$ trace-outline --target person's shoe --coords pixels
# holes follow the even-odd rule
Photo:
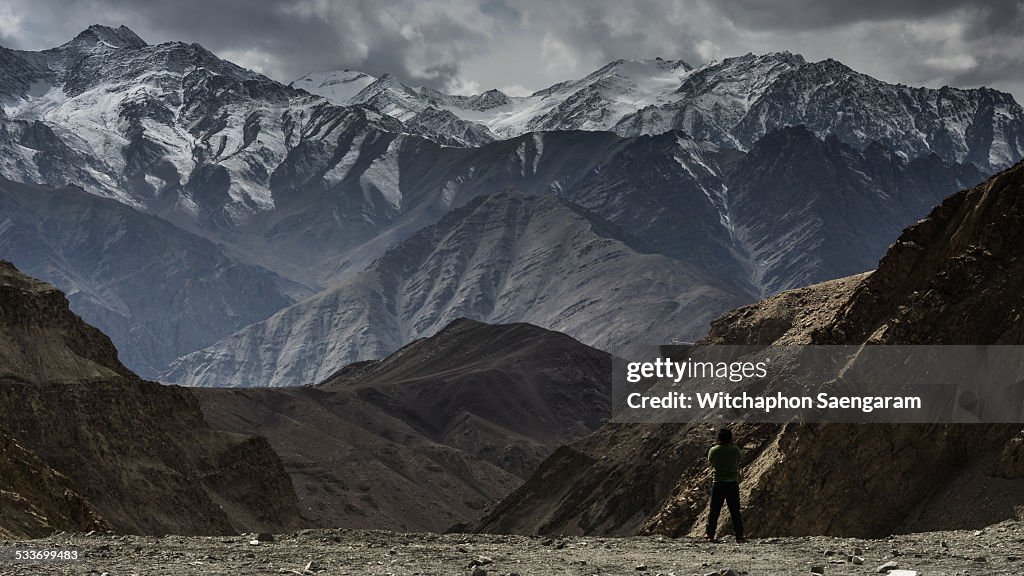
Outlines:
[[[709,543],[714,543],[718,542],[714,535],[709,534],[705,536],[706,541],[711,542]]]

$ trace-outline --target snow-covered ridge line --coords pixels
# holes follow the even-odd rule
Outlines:
[[[400,122],[364,106],[336,106],[323,97],[289,87],[220,58],[198,45],[172,42],[151,46],[126,28],[91,27],[57,48],[36,52],[1,49],[5,64],[0,72],[0,122],[11,141],[3,143],[9,153],[0,166],[0,174],[10,179],[58,185],[77,184],[90,192],[154,213],[180,213],[187,219],[213,218],[233,226],[275,206],[269,177],[301,141],[337,141],[344,131],[382,130],[397,133],[408,131]]]
[[[886,83],[855,71],[832,59],[810,63],[797,53],[779,52],[758,55],[750,54],[713,62],[694,68],[685,62],[660,59],[617,60],[579,80],[562,82],[524,97],[509,96],[495,90],[469,96],[446,95],[428,88],[408,86],[388,74],[378,78],[350,70],[310,74],[290,84],[344,105],[367,104],[406,122],[435,110],[455,115],[459,131],[472,131],[478,139],[508,138],[534,131],[569,130],[611,130],[625,136],[662,133],[677,129],[720,146],[746,150],[764,134],[786,126],[804,124],[822,138],[833,134],[862,149],[874,141],[881,141],[912,158],[934,153],[948,161],[970,161],[986,172],[1005,168],[1024,156],[1024,112],[1011,95],[988,88],[965,89],[953,88],[929,89]]]

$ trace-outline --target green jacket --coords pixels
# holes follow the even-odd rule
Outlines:
[[[726,445],[715,445],[709,450],[707,458],[714,470],[713,479],[716,482],[722,481],[731,482],[737,482],[739,477],[739,471],[741,456],[741,450],[736,446],[732,444]]]

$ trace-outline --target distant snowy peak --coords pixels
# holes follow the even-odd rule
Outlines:
[[[384,74],[370,83],[358,93],[348,100],[345,104],[367,103],[374,106],[384,113],[404,121],[430,107],[429,101],[420,95],[418,90],[405,84],[390,74]]]
[[[678,130],[720,146],[746,150],[767,133],[787,126],[806,125],[821,138],[834,135],[846,143],[862,148],[877,140],[912,158],[935,154],[950,162],[970,162],[989,172],[1009,166],[1024,156],[1024,112],[1010,95],[990,89],[918,88],[889,84],[855,71],[832,59],[809,63],[801,55],[783,51],[759,55],[751,54],[711,62],[695,69],[684,61],[663,59],[615,60],[581,79],[562,82],[524,97],[510,97],[495,90],[472,96],[447,95],[429,88],[413,88],[388,75],[370,81],[359,73],[346,72],[353,87],[366,83],[355,96],[318,80],[343,73],[324,73],[312,81],[301,79],[295,84],[340,104],[363,103],[408,123],[434,127],[439,133],[424,133],[429,137],[471,144],[491,138],[509,138],[535,131],[576,130],[610,130],[625,136],[649,135]],[[448,122],[413,120],[428,110],[431,117],[446,117]],[[455,121],[439,112],[447,112],[463,122]],[[467,132],[483,140],[465,139]]]
[[[483,111],[511,103],[509,97],[500,91],[493,89],[476,95],[451,95],[430,88],[409,86],[390,74],[375,77],[359,71],[346,69],[339,71],[316,72],[308,74],[294,81],[289,85],[327,98],[337,104],[348,105],[368,102],[385,95],[404,102],[403,112],[420,112],[431,106],[441,108],[452,106],[468,110]]]
[[[657,58],[638,60],[617,60],[577,81],[564,82],[538,92],[518,102],[518,108],[488,124],[494,132],[507,136],[540,130],[612,130],[621,118],[647,107],[667,104],[677,99],[672,95],[679,87],[683,79],[692,72],[692,66],[682,61],[672,61]]]
[[[995,171],[1016,163],[1024,154],[1024,111],[1011,95],[988,88],[964,89],[947,87],[933,89],[886,83],[854,70],[836,60],[829,59],[801,66],[781,75],[766,89],[745,118],[733,130],[734,136],[750,145],[766,133],[786,125],[804,124],[820,136],[834,135],[849,144],[862,148],[878,140],[913,158],[935,153],[947,161],[970,162],[986,171]]]
[[[538,130],[611,130],[620,118],[646,106],[670,102],[681,81],[693,68],[685,62],[655,58],[640,60],[617,60],[579,80],[564,82],[526,97],[511,97],[495,89],[473,95],[450,95],[427,87],[412,87],[387,74],[375,79],[363,73],[351,71],[327,72],[308,75],[295,81],[293,85],[342,105],[366,104],[402,121],[416,124],[416,116],[425,113],[437,117],[438,111],[448,112],[464,122],[480,128],[474,130],[463,124],[456,125],[458,132],[469,132],[507,138]],[[460,140],[457,133],[449,135]]]
[[[92,25],[79,34],[75,38],[58,48],[63,49],[74,47],[91,47],[100,46],[115,49],[144,47],[148,44],[132,30],[123,25],[116,29],[101,25]]]
[[[376,80],[373,76],[360,72],[346,69],[338,71],[310,73],[294,81],[290,85],[295,88],[302,89],[308,92],[322,96],[338,104],[347,105],[351,99]]]
[[[402,121],[410,131],[447,145],[464,146],[478,146],[498,139],[486,126],[463,117],[468,112],[487,110],[506,103],[509,98],[496,89],[474,96],[449,95],[429,88],[408,86],[389,74],[375,77],[365,73],[347,70],[312,73],[292,82],[291,86],[325,98],[341,106],[364,105],[372,107],[386,115]]]
[[[585,88],[595,86],[607,88],[616,88],[626,91],[649,92],[661,92],[668,88],[675,89],[680,85],[681,78],[694,68],[684,61],[665,60],[660,58],[630,60],[620,59],[612,62],[579,80],[563,82],[536,92],[531,97],[545,97],[563,93],[572,93]]]
[[[762,55],[750,54],[707,64],[687,75],[669,103],[650,106],[621,119],[613,129],[623,135],[656,134],[676,128],[719,145],[747,150],[765,134],[788,126],[805,125],[821,138],[836,136],[842,141],[862,149],[878,141],[912,158],[936,154],[949,162],[970,162],[986,171],[1000,170],[1024,157],[1024,112],[1010,95],[992,89],[916,88],[880,81],[832,59],[808,63],[802,56],[784,51]]]
[[[711,141],[723,146],[746,149],[750,144],[737,140],[732,133],[734,127],[741,122],[761,96],[780,76],[807,64],[802,56],[786,52],[776,52],[762,55],[751,54],[712,62],[691,71],[682,78],[670,96],[663,97],[660,102],[643,108],[634,113],[623,115],[613,128],[616,132],[626,135],[658,134],[675,129],[682,130],[698,138]]]
[[[775,52],[762,55],[749,54],[720,61],[713,61],[695,70],[675,91],[681,99],[693,99],[712,94],[750,104],[758,99],[764,92],[780,75],[808,64],[801,55],[787,52]]]
[[[4,155],[0,175],[16,181],[40,182],[55,186],[75,184],[96,195],[113,198],[134,207],[161,213],[177,213],[190,220],[206,220],[231,227],[254,214],[274,208],[270,178],[297,145],[326,146],[372,131],[403,132],[400,122],[363,107],[338,107],[321,98],[286,86],[218,57],[200,45],[177,42],[149,45],[127,28],[92,26],[62,46],[37,52],[0,49],[0,132]]]

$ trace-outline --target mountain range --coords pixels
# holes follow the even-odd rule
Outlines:
[[[644,251],[616,226],[556,197],[526,196],[520,193],[503,192],[488,196],[480,196],[399,244],[362,272],[340,284],[233,334],[211,347],[178,360],[163,379],[195,386],[284,386],[323,381],[337,368],[359,360],[383,356],[408,342],[433,334],[457,318],[469,317],[491,323],[529,322],[567,333],[601,349],[623,349],[632,342],[669,340],[697,334],[713,319],[713,310],[733,308],[752,299],[749,293],[739,292],[679,260]]]
[[[76,187],[54,188],[0,179],[0,253],[16,255],[23,272],[47,279],[64,289],[74,311],[100,326],[121,346],[121,360],[143,373],[153,374],[180,356],[213,343],[230,332],[260,320],[310,294],[308,290],[244,259],[208,239],[189,233],[160,218],[133,209],[114,200],[97,197]]]
[[[592,74],[521,97],[502,94],[452,95],[354,71],[312,74],[286,85],[222,59],[195,43],[148,44],[126,27],[92,26],[62,46],[35,52],[0,48],[0,251],[0,316],[0,534],[27,537],[64,529],[149,534],[219,534],[316,526],[521,533],[678,536],[700,533],[705,514],[707,427],[695,425],[629,426],[607,422],[611,356],[644,344],[1022,344],[1024,212],[1024,111],[1010,96],[990,89],[914,88],[880,82],[831,60],[813,63],[789,52],[744,56],[698,66],[662,59],[613,62]],[[837,534],[875,537],[898,531],[985,526],[1018,514],[1024,498],[1024,447],[1019,425],[817,426],[738,423],[735,428],[745,455],[743,490],[752,534]]]
[[[352,360],[379,358],[417,337],[429,335],[460,315],[491,321],[529,321],[617,351],[634,344],[638,335],[694,340],[704,332],[703,322],[737,304],[805,284],[872,269],[892,238],[941,199],[1021,157],[1022,110],[1008,95],[986,89],[915,89],[882,83],[830,61],[811,63],[787,53],[740,57],[697,67],[665,60],[614,62],[592,74],[518,99],[493,91],[474,96],[449,95],[359,73],[323,73],[285,85],[221,59],[198,45],[173,42],[150,46],[128,29],[92,26],[64,45],[37,53],[0,48],[0,168],[9,212],[0,214],[0,242],[8,259],[67,291],[77,312],[110,334],[139,374],[190,384],[251,385],[312,383]],[[661,280],[626,310],[604,296],[612,291],[634,291],[636,274],[589,276],[572,271],[573,262],[594,241],[619,259],[616,267],[636,271],[657,260]],[[544,254],[540,238],[560,242],[570,237],[514,229],[559,214],[579,224],[576,247]],[[481,248],[474,263],[442,254],[476,242],[498,248],[504,238],[521,250],[480,271],[488,256]],[[428,282],[419,281],[405,257],[422,266],[447,266]],[[485,229],[457,225],[466,207],[489,222]],[[557,282],[562,292],[537,308],[538,291]],[[46,202],[86,194],[110,201]],[[607,322],[587,321],[576,308],[584,305]],[[49,193],[29,194],[18,183],[47,186]],[[509,191],[495,203],[474,204],[478,198]],[[525,207],[523,216],[511,218],[511,198]],[[429,239],[430,255],[409,247]]]
[[[601,424],[608,411],[609,356],[560,334],[524,324],[494,326],[461,319],[381,360],[350,364],[318,386],[259,389],[188,389],[142,381],[121,364],[109,339],[74,316],[58,291],[0,262],[0,402],[8,407],[0,424],[3,533],[12,536],[39,535],[60,529],[155,533],[207,533],[311,525],[336,525],[435,530],[445,521],[459,521],[454,530],[555,534],[693,534],[704,527],[706,426]],[[1016,515],[1024,494],[1020,425],[776,425],[739,423],[735,427],[745,454],[744,499],[751,526],[761,533],[881,535],[895,531],[979,527]],[[955,193],[898,238],[875,271],[789,291],[728,313],[716,320],[702,344],[1021,344],[1022,274],[1019,257],[1023,164],[974,188]],[[473,520],[488,499],[512,493]],[[892,474],[897,473],[908,490],[891,490]]]
[[[759,55],[749,54],[695,67],[683,61],[662,59],[616,60],[581,79],[562,82],[527,96],[511,97],[495,89],[472,96],[451,96],[429,88],[411,87],[386,74],[378,78],[353,70],[312,73],[290,84],[343,105],[366,104],[407,123],[441,125],[439,118],[448,118],[449,136],[460,130],[464,144],[471,145],[532,132],[568,130],[613,131],[627,137],[678,130],[721,147],[747,150],[765,134],[786,126],[805,125],[821,138],[832,134],[859,149],[878,141],[911,158],[933,153],[950,162],[972,162],[985,171],[1003,169],[1024,155],[1023,120],[1019,105],[1007,94],[989,89],[964,90],[946,87],[937,90],[888,84],[857,72],[832,59],[810,63],[798,54],[778,52]]]

